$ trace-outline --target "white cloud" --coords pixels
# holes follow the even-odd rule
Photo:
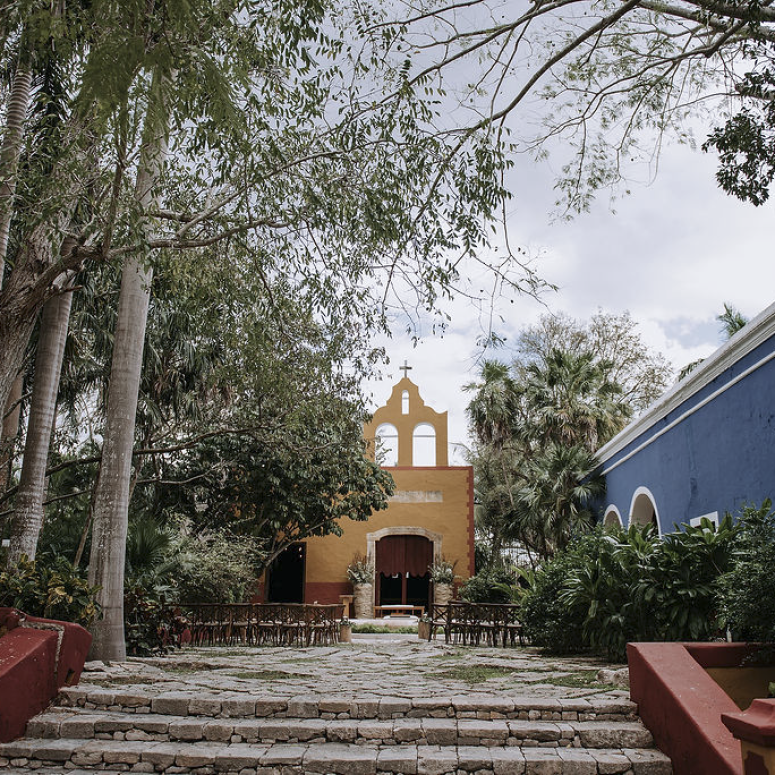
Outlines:
[[[547,308],[587,319],[599,308],[614,314],[628,309],[639,325],[644,341],[663,354],[678,368],[710,353],[720,344],[715,318],[727,301],[751,318],[774,301],[775,266],[772,243],[773,203],[758,208],[737,201],[718,190],[714,178],[716,158],[678,146],[665,148],[656,182],[649,186],[633,187],[631,195],[618,201],[613,214],[602,201],[570,223],[551,221],[550,214],[555,198],[550,167],[519,158],[515,175],[516,186],[510,225],[514,242],[527,247],[530,255],[542,254],[536,269],[543,278],[558,285],[559,291],[546,297]],[[382,383],[372,383],[376,408],[389,396],[391,386],[402,375],[398,368],[406,358],[413,367],[410,375],[426,401],[438,411],[448,410],[451,443],[466,443],[465,407],[469,399],[461,386],[475,379],[479,355],[475,342],[481,331],[477,312],[462,300],[449,305],[452,321],[443,337],[426,337],[417,348],[402,334],[385,342],[391,361]],[[495,310],[504,318],[494,326],[510,342],[521,327],[536,320],[546,310],[530,298],[503,298]],[[507,349],[492,355],[508,359]],[[462,457],[455,455],[454,462],[462,465]]]

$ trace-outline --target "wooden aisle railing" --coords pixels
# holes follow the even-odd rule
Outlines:
[[[181,604],[179,608],[183,616],[187,618],[192,645],[234,645],[238,644],[283,646],[298,645],[327,645],[339,642],[341,622],[344,610],[344,605],[318,605],[275,603],[257,604],[209,604]]]
[[[429,630],[428,639],[435,638],[437,629],[443,629],[446,643],[459,643],[467,645],[515,646],[517,641],[523,646],[523,628],[518,618],[519,606],[510,604],[469,603],[465,602],[452,602],[446,604],[433,606]]]

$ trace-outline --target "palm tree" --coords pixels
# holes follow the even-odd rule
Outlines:
[[[749,320],[741,312],[731,305],[725,302],[723,312],[716,316],[716,320],[721,324],[721,334],[725,341],[729,341],[734,335],[748,324]],[[700,358],[684,366],[679,373],[678,377],[679,381],[692,372],[704,362],[705,358]]]
[[[553,349],[542,364],[535,363],[527,365],[525,393],[528,421],[522,428],[522,434],[529,440],[540,445],[549,442],[569,446],[580,445],[591,453],[622,429],[631,415],[630,407],[622,400],[622,388],[606,376],[609,371],[607,362],[596,361],[593,354],[588,352],[574,353]]]
[[[512,425],[519,412],[519,392],[512,378],[507,364],[494,360],[484,360],[480,370],[480,381],[463,386],[465,391],[475,393],[466,410],[476,438],[480,443],[502,448],[512,435]]]
[[[24,451],[23,465],[11,523],[11,533],[7,563],[10,568],[25,554],[30,560],[35,558],[38,540],[43,521],[43,506],[46,478],[46,471],[56,410],[56,403],[72,299],[72,293],[68,291],[49,299],[43,309],[37,346],[34,379]],[[66,239],[62,250],[71,250]]]
[[[722,333],[727,341],[730,339],[739,331],[746,326],[749,321],[741,312],[731,305],[725,302],[724,305],[724,312],[717,316],[717,320],[722,324]]]
[[[514,510],[508,532],[509,537],[516,538],[540,555],[541,559],[547,559],[566,547],[573,536],[586,532],[594,525],[594,516],[589,507],[590,502],[604,492],[604,481],[601,475],[592,473],[596,465],[595,457],[582,445],[567,445],[550,442],[528,460],[524,471],[526,482],[518,491]]]
[[[480,370],[480,381],[464,385],[464,390],[475,393],[466,410],[477,442],[477,449],[473,458],[476,482],[479,494],[476,512],[477,529],[486,536],[490,546],[489,559],[491,565],[499,565],[503,562],[504,517],[513,510],[515,486],[519,479],[517,461],[521,456],[513,434],[514,424],[521,414],[521,397],[520,392],[510,373],[509,366],[497,360],[484,360]]]

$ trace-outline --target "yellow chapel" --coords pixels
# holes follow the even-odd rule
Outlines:
[[[262,597],[269,602],[340,603],[342,596],[353,595],[353,588],[347,576],[347,569],[356,554],[364,557],[374,569],[373,607],[408,606],[427,608],[433,603],[433,585],[430,581],[428,566],[443,559],[455,564],[456,584],[474,574],[473,469],[469,466],[449,466],[447,412],[438,412],[425,404],[416,385],[405,375],[394,387],[386,404],[378,409],[363,429],[369,454],[373,457],[379,448],[382,466],[394,477],[395,490],[386,509],[374,514],[365,522],[343,520],[340,524],[343,534],[310,538],[289,547],[275,562],[264,580]]]

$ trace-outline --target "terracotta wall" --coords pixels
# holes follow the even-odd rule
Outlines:
[[[86,630],[75,624],[30,617],[11,608],[0,608],[0,742],[7,742],[23,734],[27,721],[33,716],[45,709],[62,686],[76,684],[79,680],[92,638]]]

